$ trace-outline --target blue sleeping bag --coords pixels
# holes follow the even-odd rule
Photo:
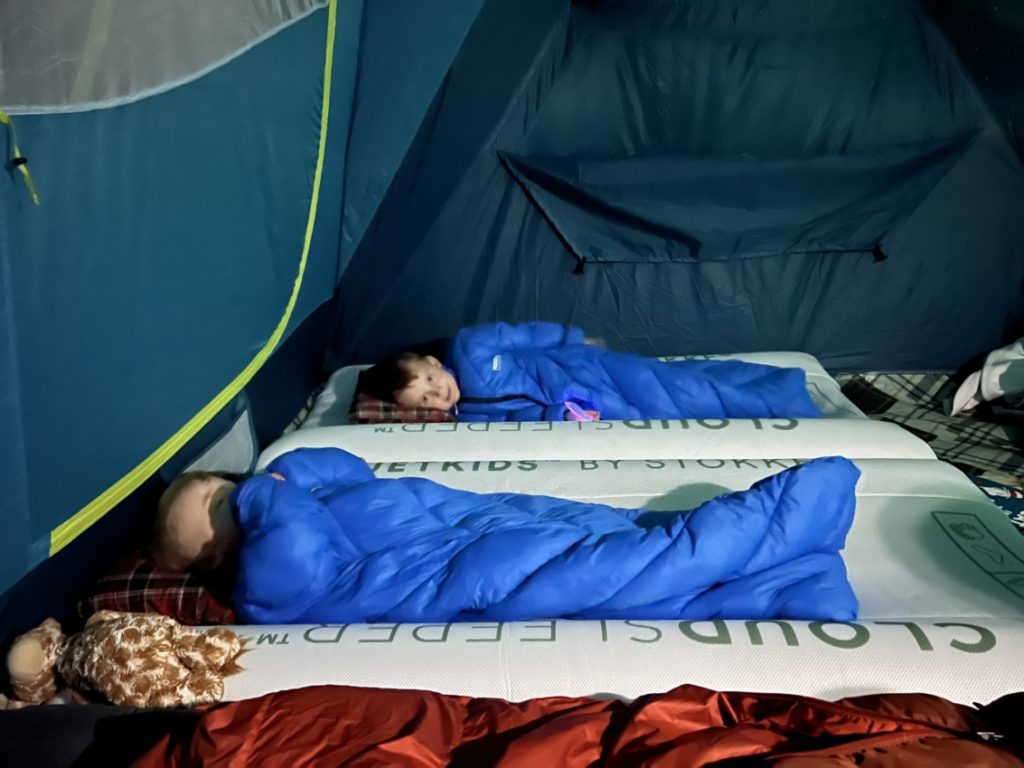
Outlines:
[[[339,449],[301,449],[277,458],[266,470],[284,475],[284,482],[263,473],[245,481],[232,494],[243,536],[234,604],[244,622],[260,624],[311,622],[430,622],[572,618],[587,619],[810,619],[840,621],[855,619],[858,605],[839,554],[853,519],[858,468],[844,458],[818,459],[768,478],[748,490],[719,497],[690,512],[658,513],[524,494],[478,494],[450,489],[423,478],[377,479],[364,461]]]
[[[457,407],[459,421],[556,421],[564,419],[567,400],[585,410],[598,410],[602,419],[809,418],[822,416],[806,390],[806,375],[802,369],[781,368],[729,360],[692,360],[668,362],[609,350],[585,343],[581,329],[543,322],[515,324],[495,323],[465,329],[457,334],[449,348],[446,363],[454,372],[463,396]]]

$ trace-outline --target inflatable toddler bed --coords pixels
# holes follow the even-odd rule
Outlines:
[[[365,458],[379,477],[426,477],[456,488],[481,492],[526,492],[663,511],[691,507],[813,457],[843,453],[861,469],[857,511],[843,556],[862,609],[858,621],[846,623],[786,621],[556,621],[242,627],[253,648],[246,658],[247,672],[227,681],[226,698],[241,699],[317,683],[424,689],[453,694],[518,699],[559,695],[603,695],[627,699],[686,683],[722,689],[783,692],[829,698],[877,692],[926,692],[961,701],[987,701],[1024,687],[1024,672],[1014,660],[1024,638],[1024,541],[1003,514],[958,470],[936,459],[926,444],[896,426],[859,419],[658,421],[583,423],[369,425],[298,430],[263,452],[260,465],[293,448],[336,444]]]
[[[842,392],[837,383],[813,356],[804,353],[784,352],[766,352],[725,355],[712,355],[662,358],[668,360],[709,359],[736,360],[788,368],[802,368],[806,374],[808,393],[825,418],[856,418],[865,416]],[[308,411],[298,424],[298,429],[328,426],[337,426],[349,424],[358,376],[367,366],[349,366],[340,369],[333,374],[310,406]]]

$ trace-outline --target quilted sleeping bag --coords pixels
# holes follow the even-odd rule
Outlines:
[[[689,512],[651,512],[524,494],[478,494],[455,490],[421,478],[377,479],[364,461],[340,449],[301,449],[282,456],[236,488],[232,495],[243,536],[234,606],[244,622],[255,624],[461,621],[572,618],[710,619],[714,618],[851,620],[858,607],[839,554],[853,519],[858,468],[844,458],[818,459],[762,480],[751,489],[716,498]]]
[[[452,342],[445,360],[457,379],[462,395],[457,407],[459,421],[562,421],[569,401],[586,410],[597,410],[603,420],[694,418],[812,418],[822,416],[806,390],[806,374],[802,369],[782,368],[730,360],[690,360],[669,362],[615,351],[585,343],[581,329],[544,322],[509,324],[499,322],[461,330]]]

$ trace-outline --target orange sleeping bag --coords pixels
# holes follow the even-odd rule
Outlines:
[[[1024,760],[992,738],[979,711],[937,697],[912,694],[865,696],[832,703],[798,696],[745,693],[722,693],[690,685],[630,702],[584,698],[543,698],[520,703],[444,695],[431,692],[322,686],[281,692],[251,700],[211,706],[189,733],[168,736],[136,763],[144,768],[171,766],[261,766],[268,768],[306,766],[451,766],[519,768],[613,766],[676,766],[694,768],[717,765],[826,766],[893,766],[1024,767]],[[1020,713],[1019,693],[999,701],[1013,701],[1017,717]]]

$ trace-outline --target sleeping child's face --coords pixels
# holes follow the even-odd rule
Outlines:
[[[401,365],[413,377],[408,385],[403,389],[395,393],[395,401],[399,406],[426,408],[448,411],[457,403],[461,395],[456,379],[448,370],[443,367],[438,359],[432,356],[424,356],[402,361]]]
[[[236,484],[222,478],[204,474],[182,476],[171,485],[159,502],[158,537],[155,555],[162,565],[173,570],[216,568],[239,542],[239,532],[235,524],[228,496]]]

